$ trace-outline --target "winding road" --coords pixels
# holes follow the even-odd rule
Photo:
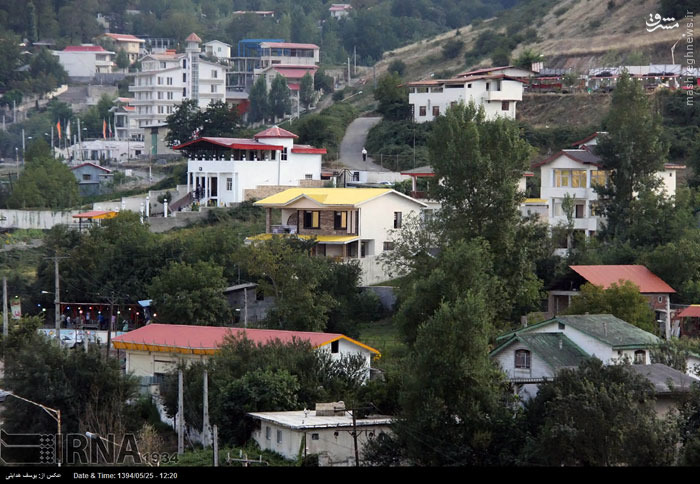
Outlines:
[[[351,122],[347,129],[340,146],[339,161],[346,167],[351,169],[371,171],[387,171],[379,165],[373,163],[373,160],[369,155],[366,162],[362,162],[362,150],[365,145],[367,136],[370,129],[380,121],[382,117],[360,117]]]

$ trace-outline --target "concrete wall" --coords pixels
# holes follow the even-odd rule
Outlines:
[[[36,210],[18,210],[0,209],[0,228],[29,229],[38,229],[47,230],[58,224],[72,224],[77,221],[71,216],[83,212],[82,210],[64,211]]]
[[[393,311],[397,298],[395,294],[395,288],[391,286],[367,286],[365,287],[361,287],[362,291],[366,291],[375,293],[378,297],[383,307],[388,311]]]

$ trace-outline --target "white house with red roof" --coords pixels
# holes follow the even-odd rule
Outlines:
[[[112,73],[113,71],[115,52],[105,50],[102,46],[90,44],[84,44],[82,45],[65,47],[63,51],[53,51],[53,55],[57,56],[60,63],[66,71],[69,77],[92,78],[97,74]]]
[[[504,66],[463,73],[453,79],[431,80],[410,82],[406,84],[409,91],[409,103],[412,109],[414,121],[419,123],[433,120],[445,112],[451,106],[460,103],[468,104],[473,102],[477,108],[483,107],[486,119],[493,119],[500,117],[515,119],[517,102],[522,101],[523,87],[523,78],[505,74]]]
[[[126,372],[138,377],[159,377],[175,369],[180,362],[204,361],[219,351],[220,347],[231,337],[244,337],[256,344],[263,345],[277,341],[282,343],[307,342],[316,350],[330,354],[332,358],[337,359],[358,355],[364,359],[368,378],[372,359],[381,356],[379,351],[342,334],[313,332],[236,328],[203,326],[158,324],[154,323],[115,337],[112,341],[114,348],[126,351]]]
[[[322,157],[326,152],[325,148],[317,148],[307,145],[295,144],[294,140],[299,136],[275,126],[255,134],[253,139],[203,137],[172,147],[176,150],[184,151],[188,158],[188,193],[194,193],[203,204],[222,207],[245,201],[245,190],[250,190],[262,186],[299,186],[301,180],[320,180]]]
[[[601,219],[597,210],[598,196],[595,185],[606,185],[609,173],[601,168],[601,159],[594,151],[600,136],[607,133],[597,132],[586,138],[575,143],[573,148],[564,149],[533,165],[533,169],[540,168],[540,200],[547,204],[548,222],[552,227],[567,226],[571,215],[574,231],[579,231],[587,236],[594,235],[600,228]],[[668,197],[675,196],[677,172],[686,166],[668,163],[656,174],[662,182],[661,188]],[[573,201],[573,210],[571,214],[566,213],[564,201],[568,195]],[[559,252],[565,252],[572,242],[562,240]]]
[[[580,286],[587,283],[607,289],[613,284],[619,284],[629,281],[639,287],[639,292],[647,298],[651,309],[655,312],[656,320],[664,324],[666,337],[669,338],[671,334],[671,319],[670,296],[676,292],[673,288],[643,265],[572,265],[570,274],[549,290],[548,305],[548,314],[556,315],[567,309],[571,302],[571,298],[579,295]]]
[[[348,16],[353,7],[349,4],[337,4],[333,3],[329,9],[331,17],[338,19]]]

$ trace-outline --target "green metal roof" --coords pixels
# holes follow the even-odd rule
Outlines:
[[[560,323],[567,325],[611,346],[615,349],[621,349],[644,348],[662,343],[658,337],[622,320],[610,314],[599,314],[595,315],[561,315],[554,318],[501,336],[497,341],[502,341],[515,335],[521,335],[525,333],[530,333],[535,329],[555,323]]]
[[[555,371],[563,367],[576,367],[585,359],[589,357],[585,352],[566,336],[562,333],[532,333],[528,334],[519,334],[515,335],[505,343],[494,350],[491,354],[492,357],[516,341],[520,342],[531,351],[536,354]]]

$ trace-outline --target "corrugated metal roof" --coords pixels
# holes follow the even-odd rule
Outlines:
[[[606,289],[612,284],[622,281],[631,281],[640,288],[640,293],[673,293],[677,292],[643,265],[573,265],[569,267],[583,277],[588,282]]]
[[[572,327],[610,345],[614,348],[621,347],[644,347],[659,344],[661,341],[658,337],[610,314],[601,314],[597,315],[577,315],[557,316],[555,320],[564,324]]]
[[[678,317],[682,318],[689,317],[700,317],[700,305],[696,304],[694,304],[682,310],[678,315]]]
[[[658,363],[654,363],[649,365],[628,365],[629,370],[642,376],[652,383],[654,386],[656,394],[667,394],[683,392],[689,392],[694,385],[698,385],[699,381],[682,372],[663,364]]]
[[[571,340],[562,333],[531,333],[527,334],[520,334],[515,337],[513,341],[517,340],[521,342],[546,362],[555,371],[564,367],[576,367],[585,359],[590,357]]]

